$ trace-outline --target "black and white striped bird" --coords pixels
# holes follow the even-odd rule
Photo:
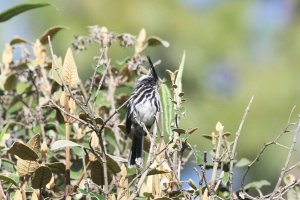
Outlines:
[[[131,99],[128,104],[127,108],[126,125],[126,130],[128,135],[132,129],[133,134],[133,138],[131,150],[129,157],[128,163],[129,167],[136,165],[140,168],[143,164],[143,153],[144,137],[146,133],[142,126],[143,123],[149,132],[155,121],[157,112],[161,111],[160,110],[160,99],[158,91],[159,85],[159,80],[151,60],[150,57],[147,57],[150,65],[150,74],[141,76],[138,80],[131,95]]]

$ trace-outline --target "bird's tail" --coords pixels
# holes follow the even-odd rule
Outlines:
[[[138,128],[137,127],[134,131],[134,134],[132,142],[131,152],[130,152],[128,164],[130,168],[131,167],[136,165],[138,166],[142,166],[143,164],[143,154],[144,136],[144,132],[142,129]]]

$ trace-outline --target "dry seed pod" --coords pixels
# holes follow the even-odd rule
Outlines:
[[[94,132],[92,132],[91,137],[91,146],[93,149],[97,149],[99,146],[99,139],[96,133]]]
[[[44,141],[41,146],[41,154],[44,160],[45,159],[46,159],[47,154],[48,150],[47,143]]]

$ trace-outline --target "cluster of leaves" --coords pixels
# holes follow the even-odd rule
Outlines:
[[[140,168],[127,168],[127,160],[130,144],[124,125],[126,106],[138,74],[146,73],[144,50],[150,46],[161,45],[168,47],[169,43],[156,36],[147,37],[145,28],[136,36],[131,34],[110,32],[106,27],[91,26],[87,36],[76,36],[72,45],[78,51],[86,50],[89,45],[98,45],[100,51],[96,57],[93,77],[84,82],[80,80],[71,48],[66,51],[64,59],[54,54],[50,39],[64,27],[53,27],[34,42],[21,38],[14,39],[7,44],[2,55],[0,82],[1,103],[0,118],[0,146],[1,150],[0,199],[36,199],[116,199],[120,200],[131,199],[193,199],[199,197],[203,199],[256,199],[247,193],[254,188],[257,192],[257,198],[279,198],[287,194],[287,198],[294,199],[299,195],[299,186],[300,180],[291,175],[284,176],[299,164],[299,162],[289,168],[290,154],[278,182],[284,181],[286,185],[282,187],[276,186],[273,193],[264,196],[261,191],[261,187],[271,184],[264,180],[250,183],[233,192],[233,169],[247,166],[248,170],[258,160],[268,144],[253,162],[243,158],[236,163],[236,147],[244,119],[232,142],[229,138],[230,133],[224,132],[224,126],[218,122],[215,131],[210,135],[202,135],[212,142],[212,151],[202,153],[196,146],[192,146],[187,140],[198,128],[183,129],[180,125],[180,119],[185,116],[184,104],[185,100],[181,82],[185,60],[184,52],[178,71],[168,71],[170,78],[170,87],[162,82],[160,88],[162,111],[152,131],[146,138],[144,149],[147,153],[145,165]],[[190,187],[184,189],[181,178],[181,170],[192,156],[196,157],[197,167],[193,169],[200,179],[197,184],[191,179],[187,180]],[[112,45],[134,49],[134,53],[129,57],[121,59],[117,62],[110,61],[109,50]],[[16,8],[1,14],[0,19],[8,19],[17,13]],[[299,122],[288,124],[298,127],[294,131],[296,136],[300,129]],[[252,98],[246,110],[245,117],[249,110]],[[294,149],[294,141],[290,149],[290,153]],[[269,144],[277,144],[277,139]],[[209,169],[212,176],[206,175]],[[45,46],[49,44],[49,52]]]

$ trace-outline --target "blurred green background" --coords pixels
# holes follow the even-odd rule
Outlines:
[[[184,0],[162,1],[132,0],[124,1],[102,0],[42,1],[38,2],[49,2],[54,6],[34,10],[16,17],[4,23],[0,23],[0,51],[2,52],[5,43],[9,42],[13,37],[18,36],[32,40],[40,36],[47,28],[57,25],[65,25],[71,29],[59,32],[53,43],[55,53],[62,56],[71,43],[75,35],[88,35],[87,26],[94,25],[106,26],[109,30],[120,33],[124,32],[138,34],[141,28],[145,28],[148,35],[156,35],[170,42],[170,48],[158,47],[152,48],[146,51],[154,60],[161,59],[160,76],[168,78],[165,69],[177,69],[183,52],[187,52],[183,83],[186,101],[186,116],[181,123],[184,128],[199,127],[189,140],[193,144],[197,144],[202,151],[212,148],[209,141],[201,137],[201,134],[209,134],[215,129],[215,125],[218,121],[222,122],[226,130],[233,133],[237,130],[244,111],[252,95],[256,95],[242,133],[238,147],[238,158],[245,157],[253,159],[264,143],[273,139],[287,124],[289,114],[294,104],[299,106],[300,94],[299,84],[300,66],[300,3],[296,0],[245,0],[241,1],[227,0]],[[271,181],[275,181],[286,158],[287,150],[279,147],[271,147],[264,155],[251,173],[254,177],[249,179],[267,179]],[[80,78],[85,79],[91,75],[94,63],[92,58],[98,53],[96,48],[92,48],[75,56],[80,70]],[[112,59],[122,59],[128,54],[128,50],[113,47],[111,53]],[[26,2],[19,0],[1,0],[0,12],[17,4]],[[291,134],[287,134],[281,143],[289,146],[291,139]],[[295,116],[300,109],[296,109]]]

